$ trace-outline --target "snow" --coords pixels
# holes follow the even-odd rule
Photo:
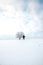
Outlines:
[[[43,65],[43,39],[29,39],[27,40],[0,40],[0,65]]]

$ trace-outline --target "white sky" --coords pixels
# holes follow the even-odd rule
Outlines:
[[[28,33],[29,32],[29,33],[32,33],[33,32],[34,33],[34,32],[37,32],[41,30],[41,24],[40,21],[37,15],[35,14],[35,10],[34,9],[36,6],[34,2],[31,2],[28,4],[28,6],[30,10],[30,13],[25,12],[25,13],[20,9],[22,4],[18,3],[14,0],[14,3],[15,5],[14,6],[12,5],[13,2],[12,0],[10,1],[10,0],[0,0],[0,8],[3,11],[0,13],[0,35],[2,35],[2,34],[15,34],[16,32],[21,31],[25,32],[25,33]],[[26,22],[28,22],[28,24],[26,24]],[[27,21],[25,22],[25,21]],[[15,3],[16,3],[16,4]],[[37,4],[38,5],[38,4]],[[25,22],[25,23],[24,23]]]

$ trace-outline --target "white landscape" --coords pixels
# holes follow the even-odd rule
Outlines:
[[[0,65],[43,65],[43,39],[28,39],[26,40],[0,40]]]
[[[43,65],[43,0],[0,0],[0,65]],[[16,38],[16,33],[18,32],[23,32],[24,34],[20,37],[21,33],[19,36],[17,36],[19,39]],[[24,38],[22,39],[21,40],[22,37]],[[24,39],[25,37],[25,40],[22,40]]]

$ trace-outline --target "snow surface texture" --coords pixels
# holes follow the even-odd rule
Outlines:
[[[0,65],[43,65],[43,39],[30,39],[26,40],[2,40],[4,41],[0,40]]]

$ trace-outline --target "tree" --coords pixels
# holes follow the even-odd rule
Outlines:
[[[20,41],[21,38],[25,39],[25,34],[22,32],[17,32],[16,37],[17,39],[18,37]]]

